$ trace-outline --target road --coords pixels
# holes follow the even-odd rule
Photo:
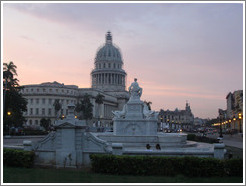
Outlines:
[[[227,134],[223,134],[223,138],[222,140],[225,145],[235,147],[242,149],[243,149],[244,145],[243,144],[243,139],[242,135],[238,134],[232,134],[234,135]],[[210,133],[210,134],[205,135],[210,138],[215,138],[216,140],[219,136],[219,134],[217,133],[213,133],[215,134]],[[202,133],[196,133],[196,135],[202,135]]]
[[[4,136],[3,139],[3,146],[6,147],[11,147],[16,146],[18,147],[23,146],[23,140],[29,140],[33,142],[36,142],[40,140],[45,137],[45,135],[43,136]]]

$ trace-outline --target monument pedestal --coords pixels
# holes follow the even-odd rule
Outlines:
[[[148,119],[150,120],[142,119],[138,120],[134,119],[116,119],[118,120],[114,120],[114,135],[125,136],[156,136],[157,134],[157,124],[155,119]]]

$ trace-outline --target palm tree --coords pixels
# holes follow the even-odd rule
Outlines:
[[[85,119],[87,121],[88,119],[92,119],[93,113],[92,115],[93,105],[90,101],[90,97],[92,97],[86,93],[85,95],[81,97],[81,99],[79,103],[77,103],[75,110],[77,113],[81,113],[79,117],[79,119]]]
[[[53,105],[55,110],[56,120],[58,117],[58,113],[62,106],[59,99],[55,99],[55,101]]]
[[[18,81],[20,81],[16,78],[14,78],[14,75],[18,76],[17,75],[16,68],[18,67],[11,61],[8,63],[3,63],[3,75],[4,83],[3,81],[4,89],[4,104],[3,102],[4,108],[3,108],[5,112],[5,103],[6,95],[6,91],[16,87],[19,87]]]
[[[97,103],[97,109],[95,110],[97,110],[96,114],[97,112],[96,116],[98,119],[99,121],[100,119],[100,114],[99,109],[100,111],[100,105],[103,104],[103,99],[105,96],[100,94],[100,93],[96,96],[95,101],[96,105]]]

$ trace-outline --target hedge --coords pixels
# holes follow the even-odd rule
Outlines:
[[[28,168],[33,167],[34,163],[34,161],[35,153],[32,151],[27,151],[14,149],[10,149],[4,148],[3,151],[3,165],[6,166],[20,167],[24,167]]]
[[[199,142],[212,143],[219,143],[219,140],[218,139],[210,138],[209,138],[205,136],[197,136],[194,134],[188,134],[187,136],[187,140]]]
[[[243,160],[241,159],[219,160],[219,159],[203,157],[175,157],[153,156],[130,156],[124,155],[120,156],[116,155],[104,155],[92,154],[90,155],[92,170],[97,173],[115,174],[122,175],[150,175],[171,176],[175,176],[181,174],[185,176],[192,177],[196,177],[235,176],[243,176]]]

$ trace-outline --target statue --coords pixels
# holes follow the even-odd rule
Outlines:
[[[147,119],[152,118],[157,118],[157,117],[159,113],[154,111],[149,110],[149,109],[146,103],[144,103],[143,108],[143,113],[144,115]]]
[[[131,97],[136,97],[140,98],[142,94],[142,88],[140,88],[137,82],[137,78],[135,78],[134,81],[129,88],[129,92],[131,95]]]
[[[112,111],[112,112],[114,116],[114,118],[118,118],[116,119],[120,118],[124,118],[126,113],[126,106],[125,104],[122,111]]]

